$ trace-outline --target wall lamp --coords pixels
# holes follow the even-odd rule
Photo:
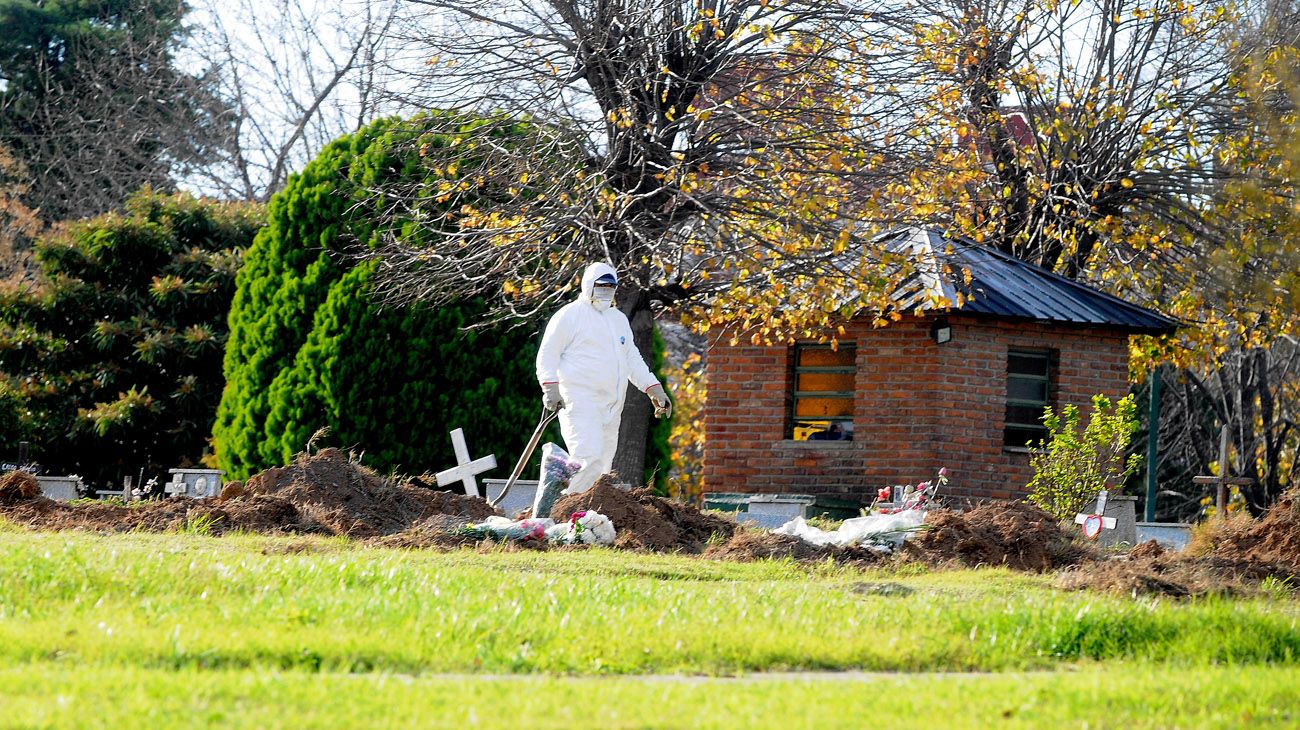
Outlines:
[[[933,340],[938,344],[943,344],[952,340],[952,330],[951,326],[946,318],[941,317],[935,319],[932,324],[930,330],[930,334]]]

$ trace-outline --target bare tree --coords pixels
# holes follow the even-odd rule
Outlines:
[[[461,111],[431,124],[477,131],[470,141],[453,147],[425,141],[417,152],[430,174],[421,184],[375,189],[389,217],[422,222],[440,234],[430,246],[426,237],[397,237],[363,256],[380,260],[379,289],[392,301],[441,301],[486,293],[495,299],[499,316],[524,316],[551,309],[572,294],[576,274],[591,260],[606,260],[621,269],[619,307],[631,319],[637,347],[649,356],[653,312],[670,306],[692,307],[697,318],[727,320],[771,337],[822,336],[833,315],[883,303],[878,256],[845,257],[850,248],[866,252],[877,223],[867,206],[852,205],[854,194],[878,187],[889,174],[877,107],[891,97],[860,95],[863,9],[835,0],[528,0],[504,9],[489,0],[410,0],[400,28],[408,51],[427,62],[407,99],[415,106]],[[628,398],[615,468],[627,476],[640,476],[649,410],[644,398]]]
[[[289,174],[300,169],[331,141],[372,121],[381,109],[380,78],[389,30],[395,15],[395,3],[388,0],[361,0],[340,4],[303,0],[202,0],[192,52],[213,68],[220,80],[220,92],[230,107],[231,127],[212,163],[194,180],[198,186],[221,197],[265,201],[283,186]]]
[[[211,143],[223,134],[222,108],[205,71],[189,72],[179,67],[177,55],[186,34],[182,22],[186,6],[173,0],[133,0],[123,3],[6,3],[0,7],[0,79],[0,140],[25,167],[28,177],[22,200],[48,222],[99,214],[119,207],[132,193],[145,186],[166,189],[206,159]]]
[[[1202,205],[1223,173],[1214,163],[1214,139],[1229,121],[1234,97],[1223,43],[1230,26],[1214,3],[1159,0],[1086,0],[1064,3],[1035,0],[923,0],[889,16],[878,16],[890,41],[876,45],[875,86],[919,89],[918,124],[939,134],[931,139],[931,150],[945,150],[944,134],[959,148],[947,155],[928,153],[937,170],[925,170],[926,178],[945,177],[956,192],[943,209],[925,214],[982,236],[1008,252],[1077,278],[1099,259],[1113,264],[1116,254],[1130,260],[1134,254],[1126,236],[1136,228],[1162,222],[1203,237],[1211,226]]]

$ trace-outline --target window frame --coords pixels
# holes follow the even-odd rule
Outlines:
[[[1010,449],[1028,449],[1028,445],[1009,443],[1009,429],[1033,430],[1041,433],[1027,440],[1031,444],[1046,438],[1048,430],[1043,424],[1040,416],[1038,422],[1033,424],[1009,421],[1007,412],[1011,406],[1030,407],[1037,407],[1040,413],[1048,407],[1053,405],[1053,375],[1055,371],[1053,364],[1055,354],[1053,350],[1044,348],[1040,349],[1031,348],[1009,347],[1007,351],[1007,362],[1005,376],[1006,394],[1004,400],[1003,447]],[[1010,397],[1011,385],[1013,380],[1043,384],[1044,401]],[[1044,375],[1037,375],[1011,372],[1011,359],[1018,356],[1040,359],[1044,362]]]
[[[856,411],[857,363],[856,343],[841,343],[836,346],[818,343],[795,343],[791,349],[791,371],[790,392],[787,426],[784,434],[787,439],[794,440],[796,427],[800,421],[814,420],[853,424],[855,423],[855,412],[847,417],[838,416],[834,417],[815,418],[799,417],[798,412],[798,405],[801,398],[847,398],[854,402],[854,411]],[[820,390],[804,391],[798,390],[800,375],[806,373],[829,374],[848,374],[852,376],[854,389],[850,391],[824,391]],[[801,353],[809,350],[823,350],[846,351],[852,354],[851,365],[825,366],[800,366]],[[853,429],[849,428],[850,438],[844,440],[852,440]],[[816,443],[811,439],[806,439],[802,442]]]

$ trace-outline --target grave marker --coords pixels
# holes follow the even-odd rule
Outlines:
[[[471,460],[462,429],[458,428],[450,432],[457,463],[456,467],[436,473],[435,477],[439,486],[446,486],[458,481],[462,482],[467,496],[481,497],[475,475],[497,468],[496,456],[491,454],[485,457],[475,460]]]
[[[1117,523],[1117,519],[1105,516],[1105,511],[1108,494],[1108,490],[1102,490],[1099,494],[1094,514],[1081,513],[1076,516],[1075,523],[1081,525],[1084,536],[1090,539],[1096,539],[1100,534],[1102,529],[1114,529]]]
[[[1253,483],[1252,479],[1239,477],[1235,478],[1228,476],[1228,452],[1229,426],[1225,424],[1221,427],[1219,455],[1219,476],[1193,476],[1193,484],[1217,484],[1216,497],[1216,514],[1219,519],[1226,519],[1227,513],[1227,485],[1247,486]]]
[[[212,469],[200,469],[180,468],[168,470],[172,475],[172,481],[164,485],[164,492],[169,496],[183,496],[197,498],[215,497],[221,493],[223,471]]]

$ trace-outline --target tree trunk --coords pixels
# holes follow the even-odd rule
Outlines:
[[[613,471],[619,475],[621,481],[640,487],[643,480],[650,429],[653,416],[653,408],[647,396],[629,383],[627,394],[620,424],[618,449],[614,460]],[[635,308],[629,315],[635,345],[648,365],[653,365],[653,317],[647,308],[637,306],[644,297],[629,297],[631,306]]]

